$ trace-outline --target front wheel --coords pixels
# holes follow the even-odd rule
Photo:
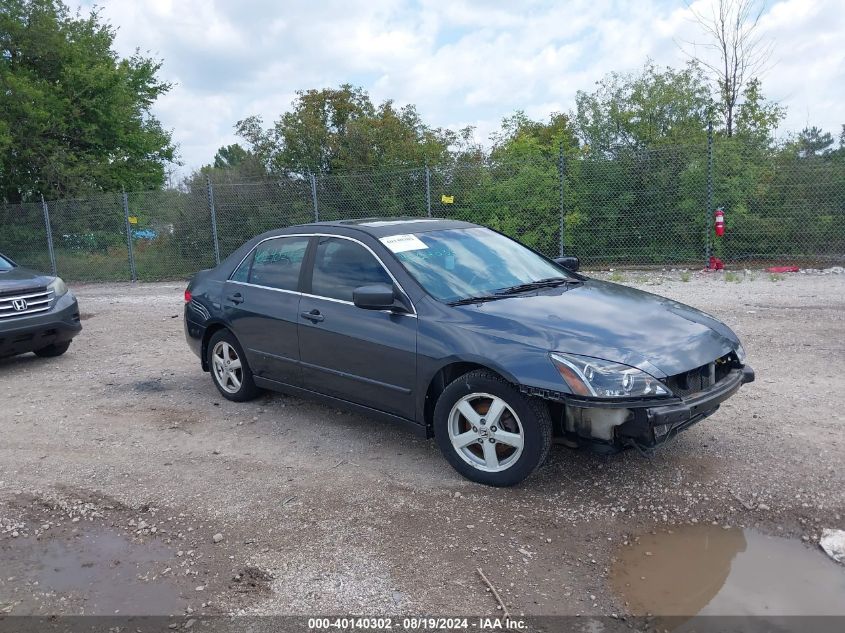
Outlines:
[[[33,351],[38,357],[47,358],[57,357],[62,355],[69,349],[70,341],[68,341],[61,343],[55,343],[40,349]]]
[[[492,486],[513,486],[529,476],[546,460],[551,443],[552,425],[547,405],[540,400],[526,396],[495,373],[485,370],[476,370],[460,377],[447,386],[436,403],[434,414],[434,429],[437,442],[446,459],[459,472],[470,480]]]
[[[208,363],[215,386],[226,399],[237,402],[243,402],[253,399],[258,395],[259,391],[253,380],[253,376],[246,359],[241,346],[233,334],[227,330],[220,330],[213,335],[208,345]]]

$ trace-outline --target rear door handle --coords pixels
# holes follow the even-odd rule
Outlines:
[[[243,303],[244,299],[241,293],[236,293],[233,295],[227,296],[226,299],[232,303],[236,305]]]
[[[309,312],[304,312],[306,311],[301,312],[301,316],[306,319],[310,320],[315,323],[324,321],[325,317],[316,309],[314,309]]]

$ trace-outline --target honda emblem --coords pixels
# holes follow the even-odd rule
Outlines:
[[[28,304],[25,299],[16,299],[12,301],[12,306],[14,310],[19,312],[27,310]]]

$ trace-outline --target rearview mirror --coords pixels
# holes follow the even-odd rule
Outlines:
[[[387,284],[373,284],[356,288],[353,292],[353,301],[356,306],[360,308],[372,310],[389,310],[398,309],[404,311],[408,311],[403,301],[397,299],[397,293],[395,293],[393,287]]]
[[[580,261],[578,257],[574,256],[564,256],[553,259],[556,263],[574,272],[578,271],[580,267]]]

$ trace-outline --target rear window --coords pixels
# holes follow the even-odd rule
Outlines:
[[[9,270],[10,270],[15,267],[14,266],[10,261],[6,259],[1,255],[0,256],[0,271]]]

